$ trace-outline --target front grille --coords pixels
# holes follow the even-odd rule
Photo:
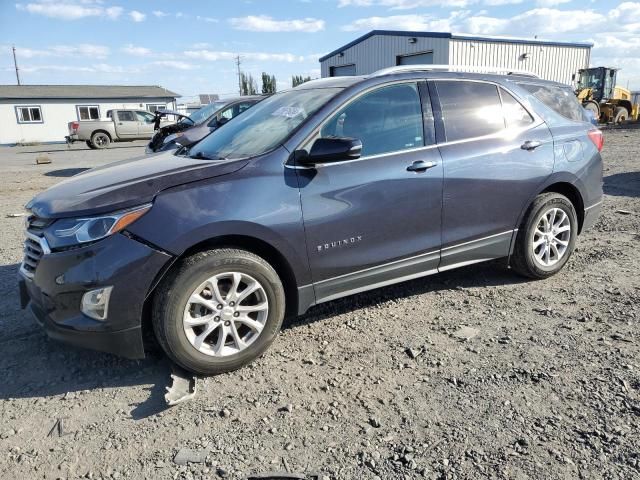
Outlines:
[[[27,277],[32,278],[35,274],[36,269],[43,255],[50,253],[49,247],[43,235],[43,230],[50,224],[50,220],[39,218],[31,215],[27,220],[27,229],[25,233],[26,238],[24,244],[24,256],[20,271]]]

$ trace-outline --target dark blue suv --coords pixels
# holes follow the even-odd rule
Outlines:
[[[477,74],[418,67],[399,67],[367,76],[320,79],[271,96],[188,149],[137,158],[84,172],[36,196],[27,206],[30,211],[20,283],[22,301],[52,338],[133,358],[144,357],[142,330],[148,324],[171,360],[201,375],[235,370],[263,353],[275,338],[286,315],[302,314],[312,305],[370,289],[504,256],[516,272],[537,280],[557,273],[568,261],[579,233],[595,222],[602,199],[602,133],[589,124],[569,87],[521,74]]]

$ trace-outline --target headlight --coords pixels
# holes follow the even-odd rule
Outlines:
[[[99,216],[83,218],[75,218],[61,219],[53,223],[45,232],[45,236],[49,244],[52,249],[59,249],[85,243],[97,241],[122,230],[142,216],[151,208],[151,204],[147,204],[136,208]]]

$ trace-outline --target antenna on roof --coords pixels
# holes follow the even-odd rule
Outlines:
[[[19,74],[19,69],[17,64],[16,53],[16,49],[14,44],[12,47],[12,48],[14,63],[15,70],[17,82],[17,85],[21,85]]]

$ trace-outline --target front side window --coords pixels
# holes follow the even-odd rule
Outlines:
[[[120,121],[136,121],[136,119],[133,112],[131,111],[118,111],[117,113],[119,122]]]
[[[154,120],[154,115],[148,112],[140,111],[136,111],[135,113],[138,121],[141,122],[148,123],[152,123]]]
[[[232,122],[213,132],[189,150],[189,156],[197,158],[211,159],[224,158],[240,158],[256,156],[268,152],[284,142],[297,128],[333,97],[343,89],[337,88],[311,88],[299,90],[290,90],[275,94],[258,103]]]
[[[100,116],[99,111],[99,106],[77,106],[78,117],[80,121],[89,120],[99,120]]]
[[[501,102],[497,87],[492,84],[478,82],[460,81],[437,81],[436,85],[441,107],[447,141],[453,141],[483,136],[496,133],[505,128]]]
[[[218,110],[224,107],[228,102],[222,101],[218,101],[206,105],[197,110],[189,115],[190,120],[195,124],[199,124],[205,121],[210,117]]]
[[[19,123],[42,123],[42,117],[41,110],[40,106],[26,106],[22,107],[16,107],[17,119]]]
[[[320,137],[349,137],[359,139],[362,143],[362,157],[421,147],[425,145],[420,98],[416,84],[412,83],[387,86],[363,95],[341,109],[322,127]]]

